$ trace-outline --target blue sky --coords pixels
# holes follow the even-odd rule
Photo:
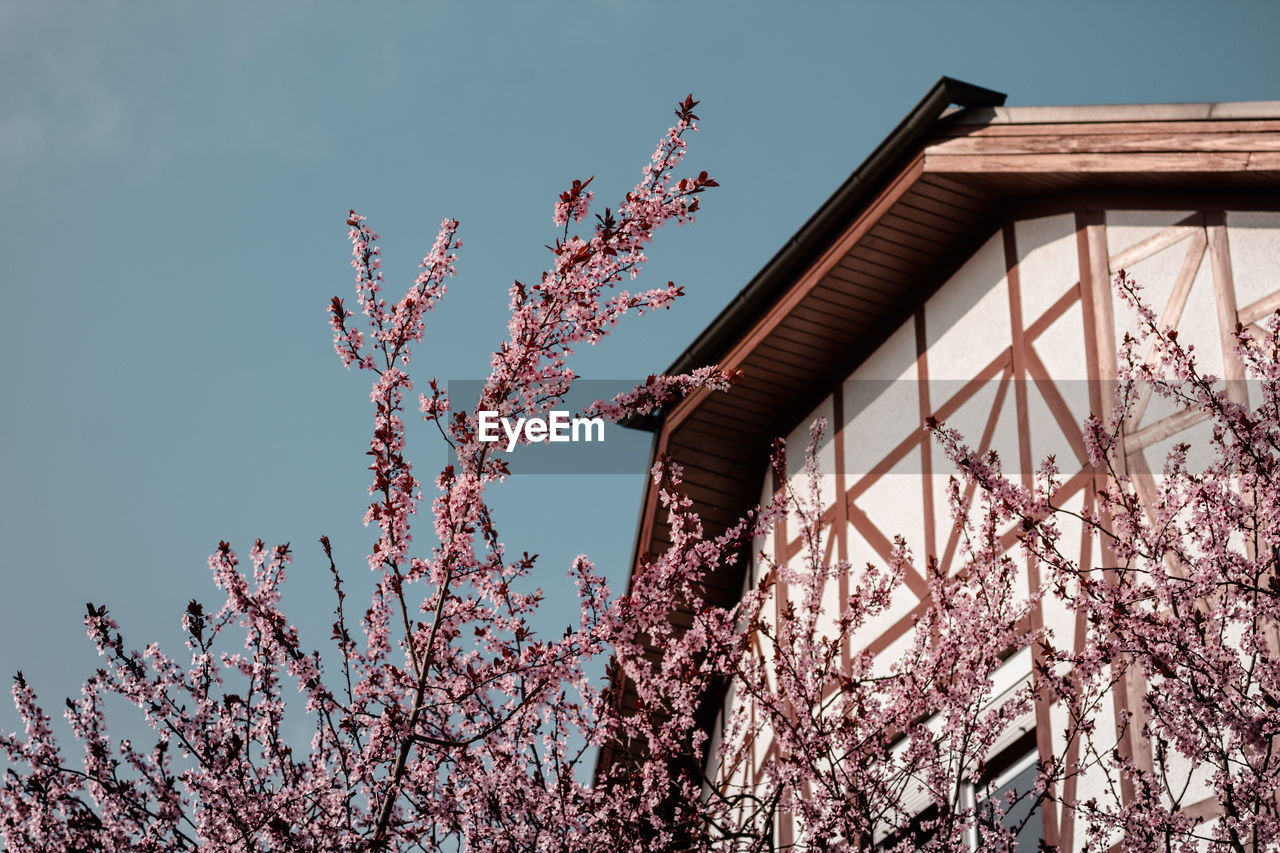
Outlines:
[[[352,591],[368,579],[365,452],[372,418],[365,377],[345,373],[333,353],[324,306],[353,287],[344,219],[353,206],[380,232],[390,290],[407,286],[442,217],[461,219],[459,270],[415,360],[421,377],[478,378],[504,329],[508,285],[535,277],[547,262],[554,197],[572,179],[596,175],[597,201],[611,204],[634,184],[677,99],[692,91],[703,103],[688,162],[720,179],[694,226],[659,234],[647,276],[653,286],[674,278],[690,295],[673,310],[632,323],[577,361],[580,374],[599,379],[637,378],[665,367],[943,74],[1006,92],[1012,105],[1280,99],[1280,7],[1262,3],[844,3],[656,2],[279,4],[0,2],[0,236],[5,340],[0,413],[0,674],[23,669],[52,710],[98,662],[80,626],[86,600],[108,606],[135,647],[154,639],[179,652],[178,615],[189,598],[218,602],[204,562],[221,538],[246,555],[254,538],[293,543],[296,555],[286,602],[312,646],[325,644],[331,606],[318,536],[330,535]],[[563,578],[570,557],[584,550],[623,585],[642,490],[641,458],[633,475],[520,476],[493,496],[508,547],[543,554],[538,580],[552,595],[546,625],[562,627],[574,614]],[[419,474],[430,475],[442,461],[426,430],[414,431]],[[6,702],[0,726],[16,724]]]

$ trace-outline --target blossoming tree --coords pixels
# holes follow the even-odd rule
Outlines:
[[[659,459],[652,472],[671,520],[671,548],[637,566],[627,596],[614,597],[586,556],[572,562],[581,618],[560,637],[538,636],[529,623],[542,598],[527,586],[534,559],[503,544],[485,499],[509,472],[502,446],[480,440],[478,412],[514,417],[544,413],[562,403],[574,380],[573,349],[602,339],[625,315],[669,307],[681,292],[676,285],[634,293],[615,286],[639,273],[656,228],[692,220],[711,176],[678,177],[697,101],[685,99],[634,190],[582,237],[572,232],[589,214],[591,180],[573,182],[556,203],[552,267],[534,283],[511,286],[508,332],[476,401],[455,401],[432,379],[418,406],[452,449],[456,462],[434,476],[430,537],[412,536],[424,490],[407,455],[405,425],[411,354],[455,270],[458,222],[446,219],[410,290],[393,304],[384,295],[377,236],[354,211],[349,218],[359,315],[335,296],[329,312],[339,359],[372,378],[371,501],[364,520],[375,527],[368,606],[353,613],[327,538],[320,539],[334,580],[336,659],[305,648],[279,602],[291,548],[254,543],[245,568],[228,542],[208,562],[223,601],[214,609],[193,600],[182,617],[188,652],[181,660],[152,645],[133,651],[104,607],[88,605],[85,626],[105,661],[64,710],[83,755],[74,761],[55,740],[49,717],[20,673],[12,691],[26,730],[0,739],[10,766],[0,791],[0,828],[8,851],[775,850],[779,819],[794,821],[796,850],[1012,849],[1039,805],[1057,801],[1090,817],[1089,849],[1262,849],[1277,842],[1278,583],[1274,561],[1280,529],[1275,463],[1280,435],[1280,325],[1264,341],[1240,334],[1241,354],[1264,387],[1263,404],[1250,411],[1198,373],[1188,353],[1144,313],[1159,359],[1132,357],[1117,411],[1132,402],[1139,382],[1212,416],[1217,462],[1194,472],[1175,454],[1153,500],[1142,501],[1118,472],[1086,524],[1109,543],[1116,562],[1102,572],[1084,570],[1059,552],[1053,464],[1033,490],[1014,483],[942,425],[933,424],[964,480],[982,487],[976,507],[953,488],[954,515],[968,545],[959,573],[931,572],[929,605],[900,659],[883,668],[867,654],[840,653],[901,585],[906,545],[888,567],[869,566],[834,614],[822,598],[823,579],[850,567],[824,564],[815,453],[824,425],[815,424],[803,479],[717,537],[708,537],[682,488],[678,460]],[[963,795],[1014,718],[1049,698],[1070,710],[1064,745],[1089,759],[1041,761],[1033,788],[1006,798]],[[1016,590],[1008,530],[1091,627],[1084,648],[1059,649],[1024,617],[1044,603]],[[755,541],[783,521],[799,525],[806,543],[799,561],[776,565],[730,609],[708,603],[704,579],[749,555]],[[727,389],[735,377],[711,366],[682,377],[656,377],[586,412],[616,420],[647,413],[696,388]],[[1122,719],[1120,732],[1096,725],[1096,708],[1127,668],[1140,668],[1150,686],[1141,718]],[[1044,647],[1045,670],[1024,688],[997,697],[992,681],[1008,649]],[[113,694],[136,706],[157,735],[148,747],[109,737],[103,706]],[[1115,796],[1077,802],[1064,794],[1069,773],[1100,767]],[[740,699],[716,742],[698,719],[711,692],[728,688]],[[780,747],[759,778],[742,773],[751,742],[767,729]],[[302,710],[315,725],[303,754],[286,738],[285,718]],[[1113,433],[1098,419],[1090,427],[1095,464],[1106,467]],[[766,609],[774,581],[784,578],[796,596],[772,619]],[[1136,730],[1152,747],[1150,761],[1118,747]],[[1210,791],[1213,809],[1184,809],[1191,784]],[[623,757],[590,773],[596,749],[608,745]],[[611,660],[604,688],[588,677],[603,659]],[[624,686],[638,697],[625,714],[619,698]]]
[[[999,495],[1003,511],[1021,527],[1023,546],[1049,578],[1054,596],[1068,603],[1088,628],[1075,649],[1062,649],[1044,637],[1043,700],[1056,699],[1067,708],[1071,735],[1066,742],[1082,759],[1074,773],[1101,770],[1108,784],[1102,794],[1068,804],[1087,819],[1086,849],[1167,850],[1272,850],[1280,846],[1280,758],[1275,753],[1280,730],[1280,586],[1276,562],[1280,538],[1280,453],[1280,314],[1252,332],[1236,325],[1235,349],[1258,405],[1249,407],[1242,380],[1222,382],[1198,369],[1193,347],[1179,344],[1177,331],[1161,326],[1133,280],[1120,270],[1114,287],[1138,316],[1140,335],[1126,336],[1121,353],[1121,382],[1109,422],[1095,416],[1086,423],[1086,440],[1093,462],[1108,472],[1107,486],[1081,521],[1105,542],[1110,560],[1092,571],[1065,555],[1053,496],[1060,482],[1050,459],[1034,492],[1020,489],[962,449],[953,433],[943,437],[955,460],[989,492]],[[1176,445],[1158,478],[1146,483],[1117,469],[1117,436],[1126,415],[1155,394],[1194,419],[1204,419],[1210,461],[1192,465],[1187,442]],[[1124,683],[1142,684],[1136,710],[1121,714],[1113,731],[1096,724],[1099,707]],[[1049,790],[1065,781],[1064,755],[1042,768],[1041,788]]]
[[[89,604],[85,623],[105,662],[65,711],[85,756],[73,764],[55,741],[48,716],[20,673],[12,692],[27,730],[0,741],[11,764],[0,806],[7,850],[108,850],[590,849],[636,822],[651,798],[585,786],[583,767],[617,723],[604,697],[586,681],[586,664],[604,652],[620,610],[585,556],[571,566],[581,600],[581,623],[558,638],[536,637],[528,622],[542,596],[521,584],[534,563],[528,554],[507,555],[483,496],[508,471],[501,454],[477,438],[477,411],[540,413],[560,403],[576,376],[567,363],[576,346],[598,341],[625,315],[667,307],[681,292],[676,285],[634,293],[614,287],[639,273],[655,231],[666,222],[692,222],[702,193],[717,183],[706,174],[675,176],[697,118],[691,96],[678,105],[675,124],[661,140],[639,183],[614,210],[606,209],[585,239],[570,232],[588,213],[590,181],[575,181],[554,206],[561,234],[552,249],[553,265],[535,284],[511,287],[509,336],[495,355],[479,401],[460,411],[433,380],[418,405],[455,451],[456,463],[434,477],[433,546],[415,549],[410,525],[424,494],[406,452],[404,414],[412,350],[455,269],[458,222],[445,220],[412,288],[393,304],[384,297],[377,236],[354,211],[349,219],[361,320],[335,296],[329,311],[339,358],[372,376],[371,503],[364,519],[380,532],[368,558],[374,581],[369,606],[353,615],[327,537],[320,540],[334,576],[337,662],[326,669],[318,652],[306,650],[278,603],[291,549],[257,542],[249,551],[250,578],[230,544],[223,541],[208,563],[225,601],[211,609],[193,600],[183,615],[189,655],[181,661],[153,645],[132,652],[105,608]],[[596,409],[614,418],[647,411],[691,387],[726,387],[728,378],[711,368],[688,376],[655,378]],[[102,706],[110,693],[137,705],[158,736],[151,748],[108,738]],[[284,735],[285,704],[301,702],[316,725],[308,753],[297,756]],[[222,641],[241,630],[244,646],[227,648]]]

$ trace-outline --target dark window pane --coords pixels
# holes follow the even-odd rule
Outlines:
[[[1004,814],[999,823],[1014,829],[1026,819],[1026,824],[1016,836],[1016,849],[1021,853],[1036,853],[1043,829],[1042,818],[1038,812],[1027,821],[1035,798],[1031,793],[1037,778],[1037,767],[1033,764],[1020,772],[1004,784],[978,800],[978,812],[980,821],[989,825],[995,814],[994,804],[998,803]],[[1020,799],[1012,806],[1008,806],[1006,798],[1010,792]]]
[[[929,807],[912,819],[908,826],[887,838],[877,845],[880,850],[891,850],[898,846],[903,840],[909,840],[912,849],[920,850],[934,837],[935,833],[932,829],[926,830],[923,826],[937,818],[937,809],[933,805]]]

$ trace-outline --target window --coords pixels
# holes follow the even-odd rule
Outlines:
[[[1039,842],[1043,835],[1043,819],[1039,810],[1032,811],[1036,803],[1034,788],[1038,775],[1036,739],[1032,729],[993,760],[983,779],[971,788],[979,826],[973,841],[976,849],[981,847],[982,826],[991,826],[1000,811],[999,823],[1016,831],[1016,849],[1021,853],[1032,853],[1039,849]]]
[[[1038,809],[1032,810],[1035,803],[1034,788],[1038,773],[1037,763],[1038,755],[1034,728],[1020,736],[989,763],[980,779],[967,784],[961,794],[963,808],[973,807],[976,813],[978,826],[971,834],[970,845],[973,850],[983,850],[983,828],[992,826],[1000,812],[999,823],[1016,831],[1016,849],[1021,853],[1037,853],[1043,833],[1043,819]],[[934,834],[925,828],[938,814],[936,806],[930,805],[920,811],[905,829],[879,841],[878,850],[891,850],[906,839],[914,849],[922,849]]]

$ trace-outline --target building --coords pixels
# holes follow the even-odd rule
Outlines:
[[[1111,278],[1118,268],[1134,271],[1159,315],[1195,344],[1207,369],[1231,379],[1240,375],[1229,338],[1237,323],[1252,325],[1280,307],[1280,102],[1071,107],[1004,107],[1001,94],[943,78],[667,370],[677,374],[708,363],[743,372],[744,379],[727,394],[696,394],[640,426],[654,432],[655,450],[684,464],[686,488],[710,533],[722,530],[779,486],[768,473],[768,447],[776,435],[802,446],[811,419],[825,414],[835,436],[824,446],[833,553],[855,565],[889,560],[892,535],[904,533],[916,555],[935,555],[945,568],[957,550],[940,484],[949,468],[920,425],[934,414],[959,425],[976,445],[994,446],[1026,476],[1045,453],[1056,453],[1065,473],[1064,501],[1088,502],[1099,477],[1085,455],[1079,425],[1090,411],[1104,412],[1127,315],[1112,295]],[[1174,439],[1192,424],[1152,406],[1124,432],[1123,465],[1141,481]],[[893,649],[910,632],[926,591],[920,565],[905,578],[910,591],[863,641],[875,652]],[[1013,772],[1053,750],[1052,709],[1041,702],[1006,747],[1026,750],[1004,762]],[[668,531],[651,484],[637,535],[636,554],[658,553],[668,542]],[[710,580],[711,598],[729,605],[757,580],[756,562]],[[1041,822],[1045,842],[1070,851],[1082,843],[1070,814],[1053,810]],[[794,556],[800,544],[782,533],[764,544],[782,562]],[[728,696],[708,695],[702,722],[714,731]],[[1010,658],[1010,684],[1029,675],[1034,649]],[[1069,643],[1075,625],[1046,612],[1060,641]],[[783,814],[777,840],[786,845],[793,827]],[[1137,762],[1150,752],[1135,736],[1129,746]],[[1117,709],[1137,694],[1118,690]]]

